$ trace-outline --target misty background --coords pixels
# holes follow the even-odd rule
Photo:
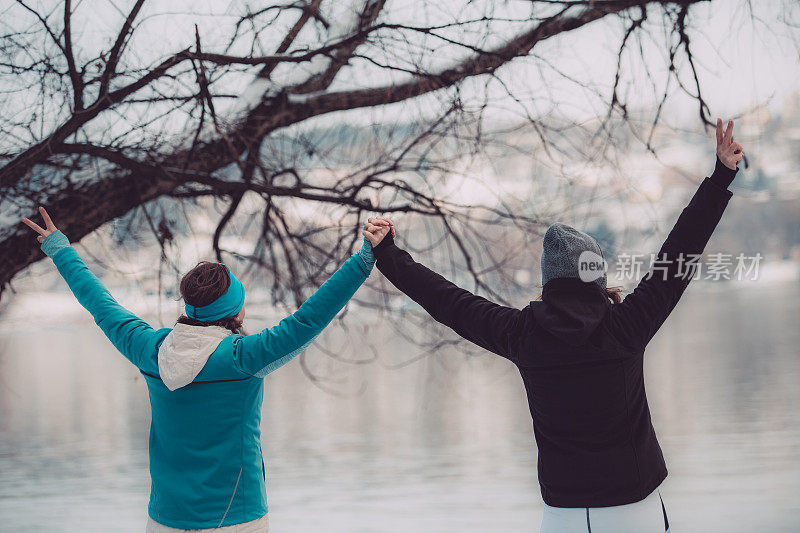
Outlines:
[[[149,405],[143,380],[94,325],[20,220],[42,204],[118,301],[156,327],[170,327],[183,310],[176,289],[181,276],[199,260],[225,260],[247,286],[247,331],[269,327],[291,312],[359,245],[358,228],[370,215],[383,214],[395,220],[399,242],[418,260],[464,287],[519,308],[540,295],[541,235],[556,219],[585,229],[601,240],[608,256],[655,253],[702,178],[714,170],[714,132],[703,121],[732,118],[747,158],[731,188],[734,195],[706,253],[762,255],[756,279],[696,280],[648,348],[645,367],[652,418],[670,473],[661,490],[673,531],[794,532],[800,527],[800,29],[800,8],[789,1],[650,2],[644,20],[636,4],[603,16],[542,2],[307,2],[307,10],[234,2],[144,2],[105,91],[112,96],[182,49],[191,50],[164,75],[108,107],[61,139],[58,132],[82,119],[73,72],[85,77],[84,107],[103,94],[102,77],[120,26],[137,3],[70,4],[75,68],[64,57],[64,4],[7,2],[0,5],[0,240],[5,244],[0,266],[0,528],[16,531],[142,531],[147,518]],[[459,340],[381,278],[377,268],[343,313],[304,354],[265,380],[262,434],[271,525],[277,531],[391,532],[538,531],[543,508],[536,476],[536,449],[522,381],[511,363]],[[497,67],[452,82],[447,67],[472,54],[492,60],[491,50],[533,25],[556,21],[559,31]],[[386,100],[409,80],[441,87],[398,101]],[[313,13],[285,50],[278,52],[304,13]],[[302,61],[286,60],[322,47],[333,50]],[[559,25],[570,17],[589,21],[575,29]],[[356,93],[370,103],[349,106]],[[636,280],[609,280],[630,289]]]

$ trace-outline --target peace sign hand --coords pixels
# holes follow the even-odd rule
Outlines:
[[[45,228],[43,228],[29,219],[24,217],[20,220],[40,235],[36,235],[36,240],[41,244],[44,240],[44,239],[57,230],[57,229],[44,207],[40,206],[38,209],[44,220],[45,224]]]
[[[737,170],[737,164],[744,157],[742,145],[737,142],[733,141],[733,119],[729,119],[727,127],[723,133],[723,122],[721,118],[717,118],[716,137],[717,144],[716,153],[721,162],[727,167],[733,170]]]

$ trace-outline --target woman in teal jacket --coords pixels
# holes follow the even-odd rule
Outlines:
[[[240,325],[244,314],[244,286],[222,263],[201,263],[183,279],[193,277],[193,286],[207,286],[208,276],[224,274],[225,282],[212,302],[192,302],[185,293],[187,319],[172,328],[155,329],[116,302],[97,277],[87,267],[65,235],[57,229],[43,207],[38,208],[47,226],[43,228],[25,217],[21,220],[39,234],[37,238],[82,306],[86,308],[113,345],[142,372],[148,388],[152,413],[149,447],[151,483],[148,531],[220,528],[224,531],[268,531],[264,464],[260,443],[260,421],[263,392],[263,377],[290,361],[310,344],[345,305],[369,275],[374,264],[372,249],[388,231],[364,232],[364,244],[298,310],[275,326],[252,335],[243,335],[217,325],[231,320]]]

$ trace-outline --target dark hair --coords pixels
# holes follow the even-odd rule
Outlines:
[[[198,307],[210,304],[227,291],[230,285],[230,278],[226,268],[223,264],[202,261],[184,275],[180,283],[180,298],[191,305]],[[221,326],[234,333],[245,334],[242,325],[234,315],[213,321],[204,321],[189,317],[185,315],[181,315],[176,322],[196,326]]]
[[[615,287],[607,287],[605,290],[606,295],[612,302],[616,304],[621,303],[622,300],[621,293],[623,291],[623,287],[617,286]]]

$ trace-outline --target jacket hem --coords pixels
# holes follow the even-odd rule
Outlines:
[[[630,504],[641,501],[659,487],[667,476],[666,468],[648,483],[639,487],[634,491],[628,491],[616,494],[612,497],[598,498],[577,498],[569,496],[561,496],[557,497],[549,496],[545,496],[545,492],[543,489],[542,494],[544,503],[552,507],[569,508],[584,508],[611,507]]]
[[[259,519],[268,513],[268,508],[266,505],[262,510],[254,510],[248,513],[240,513],[234,516],[229,515],[226,519],[224,523],[220,525],[219,520],[195,521],[189,521],[182,519],[176,519],[168,518],[163,516],[159,517],[155,516],[156,513],[151,509],[148,510],[148,516],[154,521],[162,525],[174,528],[183,529],[210,529],[220,527],[225,527],[244,523]]]

